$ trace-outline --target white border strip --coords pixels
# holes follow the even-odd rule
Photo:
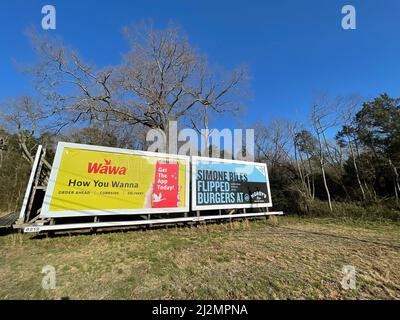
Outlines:
[[[68,230],[77,229],[99,228],[112,227],[134,226],[141,225],[150,225],[174,223],[185,222],[197,222],[210,220],[231,219],[241,218],[258,217],[268,216],[275,215],[283,215],[283,212],[264,212],[260,213],[237,214],[227,215],[219,215],[196,217],[175,218],[161,219],[130,221],[107,222],[89,223],[61,224],[57,225],[52,225],[38,226],[32,225],[24,227],[24,233],[35,233],[43,231]]]
[[[44,199],[40,217],[46,218],[51,217],[75,217],[94,216],[117,215],[150,214],[158,213],[183,212],[188,212],[190,199],[189,198],[190,160],[189,156],[141,151],[124,149],[89,145],[63,142],[59,142],[57,148],[50,176],[49,181]],[[80,210],[50,211],[50,205],[54,190],[63,154],[64,148],[70,148],[84,150],[134,155],[160,158],[165,159],[184,160],[186,165],[185,183],[186,187],[185,198],[186,196],[185,207],[175,208],[155,208],[147,209],[143,208],[135,209],[91,210]]]
[[[191,157],[192,163],[191,167],[192,171],[191,183],[192,189],[192,200],[191,198],[192,207],[191,207],[193,211],[201,211],[221,209],[233,209],[256,208],[267,208],[272,207],[272,200],[267,165],[264,163],[260,163],[243,161],[226,159],[212,158],[193,156]],[[197,202],[196,192],[197,194],[196,175],[196,169],[198,161],[204,161],[221,163],[236,164],[242,164],[252,166],[263,166],[265,169],[266,177],[267,181],[266,181],[269,199],[269,203],[255,204],[243,204],[221,205],[198,206],[196,200]]]

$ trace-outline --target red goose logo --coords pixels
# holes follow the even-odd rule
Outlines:
[[[126,167],[112,166],[111,161],[112,160],[104,160],[104,163],[100,163],[94,162],[95,163],[89,162],[88,165],[88,173],[99,174],[121,175],[126,175],[127,169]]]

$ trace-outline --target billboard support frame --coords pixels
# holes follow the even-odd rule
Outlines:
[[[17,226],[26,233],[34,233],[58,231],[76,230],[91,229],[92,231],[103,228],[118,227],[150,226],[155,225],[165,225],[179,223],[196,223],[221,220],[229,220],[230,222],[234,219],[241,219],[267,217],[274,215],[283,215],[283,212],[279,211],[280,212],[269,212],[245,213],[204,216],[198,216],[174,218],[148,219],[143,220],[123,221],[98,222],[78,223],[39,225],[31,225],[27,224]]]
[[[48,179],[47,189],[40,212],[34,219],[27,220],[24,214],[25,221],[19,221],[14,225],[14,229],[22,229],[23,232],[29,232],[33,233],[69,230],[89,229],[94,232],[98,229],[113,227],[122,227],[145,226],[150,227],[154,225],[182,223],[193,223],[198,224],[202,222],[224,220],[232,222],[235,219],[242,219],[263,217],[267,218],[272,215],[283,215],[283,212],[270,212],[269,209],[272,205],[272,201],[267,168],[266,164],[252,162],[233,160],[176,155],[143,151],[130,150],[124,149],[60,142],[61,148],[57,150],[50,176]],[[160,158],[176,159],[185,160],[186,165],[185,176],[185,182],[187,185],[185,192],[185,207],[180,208],[166,208],[171,210],[158,209],[157,212],[148,212],[148,209],[138,209],[136,213],[86,214],[71,216],[76,218],[93,217],[92,221],[84,222],[84,220],[73,222],[69,220],[63,221],[64,216],[41,216],[46,198],[54,192],[54,186],[61,160],[61,156],[65,147],[70,147],[79,149],[110,152],[136,155],[153,156]],[[265,172],[268,185],[268,189],[269,203],[264,203],[260,205],[248,204],[238,204],[234,206],[227,206],[214,208],[200,209],[193,205],[193,175],[195,167],[192,159],[198,159],[210,161],[250,164],[261,166],[265,166]],[[118,220],[102,219],[102,217],[115,217],[118,216],[126,216],[126,219]],[[177,216],[170,218],[168,213],[178,213],[182,215]],[[211,215],[204,212],[208,210],[216,210],[217,212]],[[251,209],[264,209],[257,212],[248,212],[249,207]],[[32,171],[38,172],[37,165],[34,165]],[[192,194],[190,194],[190,187],[192,187]],[[160,216],[167,213],[167,217]],[[50,165],[46,163],[50,170]],[[50,189],[52,183],[52,189]]]
[[[51,169],[51,165],[50,165],[45,158],[46,154],[46,149],[42,145],[38,145],[37,149],[32,165],[31,171],[26,189],[22,204],[16,224],[21,224],[29,222],[32,223],[39,219],[41,208],[37,208],[34,204],[40,197],[39,193],[41,192],[44,193],[47,188],[47,185]]]

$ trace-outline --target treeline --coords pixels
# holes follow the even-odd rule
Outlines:
[[[18,209],[23,197],[28,179],[28,174],[30,171],[30,165],[28,161],[22,157],[22,155],[16,135],[12,135],[1,129],[0,130],[0,209],[0,213],[5,213],[14,212]]]
[[[58,141],[70,142],[113,147],[136,149],[141,150],[145,149],[143,134],[130,129],[127,133],[119,128],[94,125],[93,126],[80,128],[72,128],[66,133],[62,134],[55,131],[48,131],[44,132],[37,137],[33,131],[24,130],[18,131],[8,131],[0,127],[0,213],[8,213],[18,211],[22,203],[37,148],[41,144],[46,150],[46,159],[51,164],[54,158],[56,146]],[[20,99],[20,103],[26,99]]]
[[[368,218],[381,218],[398,220],[400,215],[399,197],[400,193],[399,169],[400,165],[400,99],[391,98],[386,93],[371,101],[360,104],[358,100],[350,98],[324,99],[318,101],[311,109],[308,126],[295,122],[276,120],[266,124],[260,123],[256,124],[255,147],[256,161],[268,163],[274,205],[274,209],[292,213],[317,216],[338,216]],[[103,123],[86,127],[74,128],[63,134],[48,131],[35,138],[33,131],[18,131],[13,133],[0,129],[0,210],[9,212],[17,210],[21,204],[35,151],[40,143],[47,149],[47,157],[50,163],[54,155],[56,142],[60,140],[80,143],[146,150],[145,130],[127,130],[123,127],[110,126]],[[29,103],[23,99],[17,106]]]
[[[258,125],[256,137],[257,153],[258,160],[268,162],[274,203],[276,207],[288,212],[313,215],[329,215],[359,217],[379,217],[397,220],[400,216],[400,206],[399,202],[400,188],[399,170],[400,166],[400,99],[391,98],[385,93],[371,101],[360,104],[357,98],[318,99],[311,109],[308,126],[282,121],[274,121],[266,125]]]

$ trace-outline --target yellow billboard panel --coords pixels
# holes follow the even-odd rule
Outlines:
[[[66,143],[59,143],[41,213],[41,217],[61,217],[76,216],[153,213],[172,212],[187,212],[189,208],[188,190],[189,176],[189,158],[184,156],[171,155],[112,148]]]

